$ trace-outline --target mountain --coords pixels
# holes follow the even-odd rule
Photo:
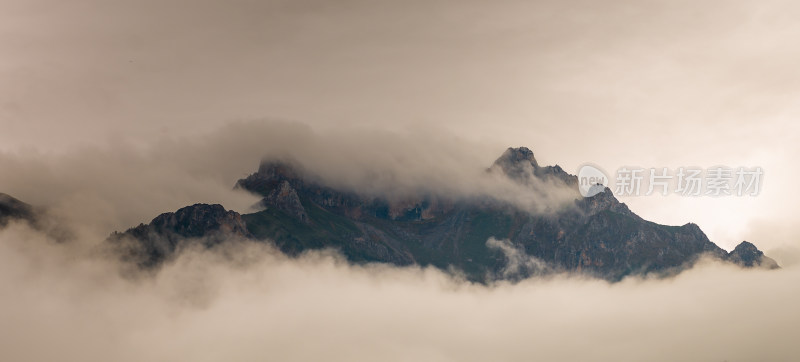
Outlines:
[[[556,183],[575,190],[576,199],[564,208],[543,214],[528,212],[509,202],[488,197],[467,197],[457,198],[426,194],[400,200],[369,196],[330,186],[294,163],[277,161],[262,162],[257,172],[237,182],[236,187],[262,195],[262,211],[241,215],[217,205],[198,204],[159,216],[150,223],[111,236],[113,240],[134,239],[140,244],[140,265],[153,266],[173,255],[182,239],[204,237],[207,245],[222,241],[224,233],[260,240],[268,240],[289,256],[308,250],[334,247],[354,263],[377,262],[395,264],[432,266],[445,270],[457,270],[471,280],[482,282],[494,279],[521,279],[532,275],[567,271],[617,281],[626,276],[647,274],[670,275],[692,265],[700,256],[705,255],[749,267],[755,266],[776,267],[775,263],[750,243],[744,242],[729,254],[709,240],[697,225],[667,226],[644,220],[615,198],[609,189],[588,198],[581,198],[577,192],[578,179],[558,166],[540,166],[529,148],[509,148],[486,172],[499,172],[523,186],[534,180]]]

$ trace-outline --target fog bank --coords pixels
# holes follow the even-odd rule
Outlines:
[[[800,270],[793,268],[774,271],[742,270],[734,266],[705,263],[672,279],[658,280],[627,279],[617,284],[561,276],[485,286],[464,283],[433,269],[399,268],[380,265],[352,266],[330,252],[313,252],[291,261],[266,245],[234,242],[214,251],[191,250],[150,278],[120,278],[119,265],[74,244],[55,244],[20,224],[0,231],[0,294],[5,303],[0,312],[0,360],[129,361],[154,360],[189,361],[332,360],[438,361],[533,360],[564,361],[709,361],[794,360],[800,350],[795,341],[800,318],[797,308],[800,297]]]

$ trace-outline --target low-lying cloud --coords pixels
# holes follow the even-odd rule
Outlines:
[[[800,271],[795,268],[774,271],[744,270],[728,265],[706,263],[670,279],[649,280],[629,279],[617,283],[563,276],[484,286],[457,280],[435,269],[399,268],[382,265],[351,266],[333,252],[313,252],[291,260],[265,244],[234,241],[214,250],[189,250],[152,277],[121,277],[119,264],[77,243],[57,243],[19,223],[0,231],[0,325],[0,359],[11,361],[139,361],[146,360],[201,361],[235,360],[424,361],[578,361],[717,361],[794,360],[800,350],[795,341],[800,315],[796,312],[800,296]]]
[[[486,242],[486,247],[490,250],[498,250],[503,253],[506,263],[504,267],[501,271],[498,279],[507,280],[517,280],[526,278],[538,274],[543,274],[548,271],[548,267],[545,262],[535,257],[528,255],[521,245],[514,245],[510,240],[506,239],[501,240],[491,237]]]

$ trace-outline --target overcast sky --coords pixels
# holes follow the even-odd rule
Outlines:
[[[800,242],[797,218],[800,138],[800,2],[793,0],[519,0],[284,0],[0,0],[0,191],[47,209],[77,235],[73,242],[60,244],[44,233],[16,223],[0,231],[0,359],[107,361],[329,360],[448,361],[610,360],[797,361],[800,294]],[[237,179],[255,171],[262,157],[292,157],[334,183],[390,192],[423,186],[455,193],[484,188],[475,178],[509,146],[529,146],[543,165],[558,164],[573,174],[586,162],[612,173],[621,167],[762,167],[764,175],[758,197],[620,197],[641,217],[663,224],[697,223],[718,246],[729,250],[746,238],[783,265],[781,270],[746,270],[706,261],[672,279],[629,278],[614,284],[567,275],[485,286],[466,283],[432,269],[349,265],[328,250],[288,259],[265,244],[241,244],[231,239],[215,250],[189,250],[156,274],[137,279],[96,248],[110,234],[196,202],[219,203],[245,213],[259,198],[231,189]],[[382,180],[370,186],[368,176]]]
[[[275,119],[301,122],[323,136],[331,130],[368,129],[412,135],[432,132],[481,150],[480,162],[490,162],[509,146],[529,146],[543,164],[559,164],[574,174],[583,162],[593,162],[612,172],[625,164],[646,167],[715,166],[762,166],[765,172],[761,196],[753,198],[695,198],[650,196],[624,199],[636,213],[656,222],[674,224],[697,222],[715,242],[728,250],[745,238],[766,250],[794,243],[795,206],[800,200],[792,181],[800,175],[794,163],[798,150],[800,106],[800,4],[794,1],[479,1],[465,0],[403,1],[183,1],[0,0],[0,148],[9,156],[34,152],[54,157],[87,148],[114,149],[120,145],[148,148],[165,139],[213,134],[234,120]],[[0,191],[35,200],[35,192],[7,183]]]

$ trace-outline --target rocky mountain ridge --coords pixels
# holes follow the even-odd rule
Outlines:
[[[340,250],[352,263],[379,262],[397,265],[430,265],[446,270],[457,270],[472,280],[483,281],[494,278],[519,279],[543,272],[529,269],[508,273],[510,261],[507,250],[487,241],[500,240],[538,265],[546,265],[547,272],[574,272],[614,281],[629,275],[659,274],[668,275],[687,268],[704,255],[748,267],[759,266],[773,268],[778,265],[747,241],[728,253],[709,240],[697,225],[670,226],[656,224],[641,218],[616,199],[609,189],[588,198],[576,198],[573,205],[553,213],[539,214],[529,212],[499,200],[448,197],[427,194],[401,201],[363,195],[329,186],[317,178],[307,176],[301,166],[286,162],[268,161],[262,163],[257,172],[237,182],[236,187],[264,196],[261,203],[265,210],[241,216],[218,205],[199,204],[159,216],[150,223],[113,235],[112,239],[131,238],[143,245],[145,265],[156,265],[174,253],[181,238],[205,238],[206,245],[220,242],[226,232],[241,237],[272,242],[285,253],[294,256],[306,250],[329,248]],[[529,148],[508,148],[487,171],[501,172],[510,179],[523,184],[533,179],[555,182],[577,189],[578,179],[558,166],[540,166]]]

